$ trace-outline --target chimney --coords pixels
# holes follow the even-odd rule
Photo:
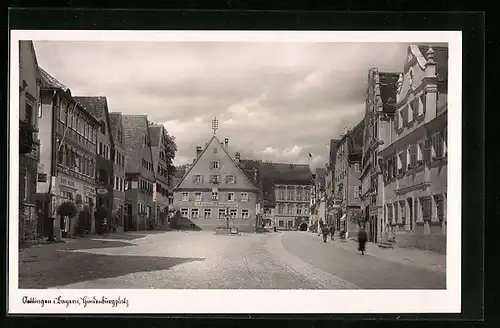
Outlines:
[[[229,139],[227,138],[225,138],[224,145],[226,150],[228,150],[228,145]]]
[[[236,164],[239,164],[240,160],[240,154],[241,153],[237,152],[235,154],[235,160]]]
[[[201,146],[197,146],[196,149],[196,158],[197,158],[201,155],[202,151],[202,147]]]

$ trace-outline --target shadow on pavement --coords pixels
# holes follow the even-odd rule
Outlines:
[[[110,278],[137,272],[144,272],[162,270],[166,270],[176,265],[188,262],[205,260],[201,258],[186,258],[118,255],[105,255],[76,252],[71,252],[72,250],[125,247],[135,247],[136,245],[129,242],[105,241],[86,239],[79,239],[64,243],[58,243],[42,245],[21,250],[19,254],[19,289],[36,289],[47,288],[102,278]]]

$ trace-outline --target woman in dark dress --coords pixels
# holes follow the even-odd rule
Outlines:
[[[364,255],[366,240],[367,242],[367,235],[363,227],[361,227],[359,232],[358,233],[358,250],[361,251],[361,254]]]

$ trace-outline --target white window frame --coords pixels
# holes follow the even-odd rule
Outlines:
[[[229,211],[229,215],[230,219],[236,219],[238,215],[238,210],[233,208],[232,207]],[[233,215],[234,213],[234,217]]]
[[[212,219],[212,210],[209,208],[205,208],[204,210],[204,214],[203,218],[206,219]],[[207,218],[207,214],[208,212],[208,216]]]
[[[195,201],[202,201],[202,193],[200,192],[195,192]]]
[[[181,211],[181,216],[184,217],[189,218],[189,208],[182,208]]]
[[[242,192],[241,195],[241,201],[244,202],[248,202],[249,200],[249,196],[247,192]]]
[[[249,209],[241,209],[241,218],[244,219],[248,219],[250,218],[249,213],[250,213]]]
[[[223,208],[219,208],[218,211],[218,219],[225,219],[226,215],[227,215],[226,211],[227,210]]]
[[[360,166],[357,162],[355,165],[354,163],[354,169],[355,173],[360,173]]]
[[[217,192],[213,192],[211,193],[212,197],[212,200],[218,200],[219,198],[219,193]]]
[[[227,183],[230,184],[235,184],[236,179],[234,175],[227,175]]]
[[[199,219],[200,212],[198,208],[192,208],[191,211],[191,217],[189,218],[194,219]],[[195,217],[194,213],[198,213],[197,214]]]
[[[195,174],[194,177],[195,179],[194,184],[201,184],[202,182],[202,175],[200,174]]]
[[[235,197],[234,192],[228,192],[227,195],[227,201],[229,202],[233,202],[235,201]]]
[[[220,167],[220,162],[218,161],[212,161],[211,166],[212,169],[219,169]]]
[[[183,199],[182,197],[182,201],[189,201],[189,192],[183,192],[182,195]]]

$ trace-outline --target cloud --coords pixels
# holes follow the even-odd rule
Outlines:
[[[212,135],[211,119],[217,117],[220,123],[219,136],[230,138],[230,152],[240,151],[243,158],[256,158],[275,161],[311,163],[312,167],[323,166],[328,158],[329,139],[338,137],[345,127],[352,127],[363,119],[368,69],[375,67],[382,71],[400,71],[404,66],[406,43],[288,43],[144,42],[75,42],[45,41],[34,43],[39,64],[71,89],[74,95],[103,95],[107,97],[110,110],[127,114],[144,113],[154,122],[163,123],[171,135],[175,135],[178,146],[176,164],[191,162],[197,145],[203,146]],[[310,161],[308,153],[314,155]]]

